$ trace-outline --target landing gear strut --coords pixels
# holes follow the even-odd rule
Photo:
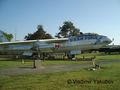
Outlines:
[[[68,54],[67,56],[69,60],[70,58],[71,60],[75,59],[75,54],[71,54],[73,55]]]

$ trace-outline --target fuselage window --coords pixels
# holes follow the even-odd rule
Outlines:
[[[80,39],[83,40],[83,38]]]
[[[79,41],[79,37],[77,37],[77,41]]]
[[[93,39],[97,39],[96,35],[95,37],[94,35]]]
[[[74,40],[70,39],[70,43],[71,42]]]
[[[83,37],[79,37],[79,40],[83,40]]]
[[[89,36],[88,38],[89,40],[94,38],[92,37],[94,36]]]
[[[86,40],[90,37],[86,36],[85,39]]]
[[[77,41],[77,38],[74,38],[74,41]]]

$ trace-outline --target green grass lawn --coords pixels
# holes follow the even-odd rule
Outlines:
[[[13,68],[18,67],[29,66],[27,67],[32,66],[32,62],[30,61],[25,61],[24,65],[21,60],[9,60],[5,61],[7,60],[3,60],[1,61],[0,59],[0,69],[7,68]]]
[[[22,60],[14,60],[6,61],[2,60],[4,61],[0,61],[0,69],[10,68],[23,67],[32,67],[33,65],[33,64],[32,60],[25,60],[23,64],[21,61]],[[41,61],[41,64],[44,65],[53,65],[66,64],[80,64],[91,63],[91,61],[74,61],[66,60],[68,61],[64,60],[66,61],[62,60],[57,60],[59,61],[55,60],[51,61],[49,60],[47,61],[46,59],[45,61]]]
[[[88,68],[78,69],[80,70],[74,71],[55,72],[53,73],[36,73],[38,72],[31,74],[13,75],[0,75],[0,90],[57,90],[55,89],[60,90],[119,90],[120,86],[119,83],[120,85],[120,65],[119,61],[118,63],[113,62],[115,63],[106,64],[102,65],[101,69],[96,71],[89,71]],[[22,64],[20,60],[11,60],[9,61],[0,61],[0,69],[8,68],[12,68],[25,66],[29,67],[32,66],[32,62],[27,60],[26,59],[24,64]],[[116,60],[120,60],[120,55],[110,55],[92,54],[82,54],[77,56],[77,57],[81,57],[84,55],[86,55],[86,57],[90,57],[94,55],[96,55],[96,62],[100,62]],[[46,61],[42,62],[42,65],[47,65],[72,64],[77,64],[90,63],[92,62],[84,61],[66,61],[60,60],[58,61]],[[113,83],[104,83],[106,79],[106,81],[110,81]],[[85,81],[89,81],[91,83],[86,83]],[[83,82],[84,80],[84,84]],[[100,82],[101,80],[101,84]]]
[[[4,76],[0,76],[0,90],[114,90],[119,90],[120,86],[120,72],[119,67],[120,69],[120,63],[116,63],[112,64],[104,65],[100,70],[94,71],[89,71],[85,68],[86,69],[80,69],[77,71],[58,72],[56,73],[36,73],[32,74],[18,75]],[[112,81],[112,83],[103,83],[93,82],[95,79],[95,81],[99,80],[103,81],[108,80]],[[85,80],[89,81],[93,81],[90,83],[83,83],[79,81],[87,81]]]
[[[0,60],[0,69],[4,68],[8,68],[21,67],[32,67],[32,62],[33,64],[32,60],[27,60],[23,61],[26,62],[24,64],[20,61],[22,60],[10,60],[4,61],[6,60]],[[86,54],[82,54],[75,56],[78,58],[83,58],[81,57],[85,56],[85,58],[96,56],[96,62],[102,62],[116,60],[120,60],[120,55],[119,54],[117,55],[106,55],[98,53],[97,54],[95,53],[90,53]],[[44,65],[50,65],[65,64],[80,64],[91,63],[91,61],[78,61],[64,60],[44,60],[46,61],[42,61],[41,64]]]
[[[96,56],[97,59],[116,59],[114,60],[119,59],[120,59],[120,54],[114,54],[108,55],[110,54],[97,53],[88,53],[86,54],[82,54],[75,56],[79,58],[80,58],[84,56],[87,57],[91,57]]]

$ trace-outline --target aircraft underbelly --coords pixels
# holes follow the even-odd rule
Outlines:
[[[84,50],[95,49],[100,48],[105,45],[99,44],[101,45],[91,45],[93,44],[89,45],[85,44],[86,45],[82,45],[70,46],[63,47],[51,49],[52,52],[65,52],[75,50]]]
[[[74,50],[82,50],[89,49],[93,46],[89,45],[75,45],[77,46],[72,47],[74,46],[69,46],[57,48],[53,49],[54,52],[64,52]]]

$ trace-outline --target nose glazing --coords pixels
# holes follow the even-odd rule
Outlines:
[[[102,41],[104,43],[110,44],[112,42],[109,38],[105,37],[104,37]]]

